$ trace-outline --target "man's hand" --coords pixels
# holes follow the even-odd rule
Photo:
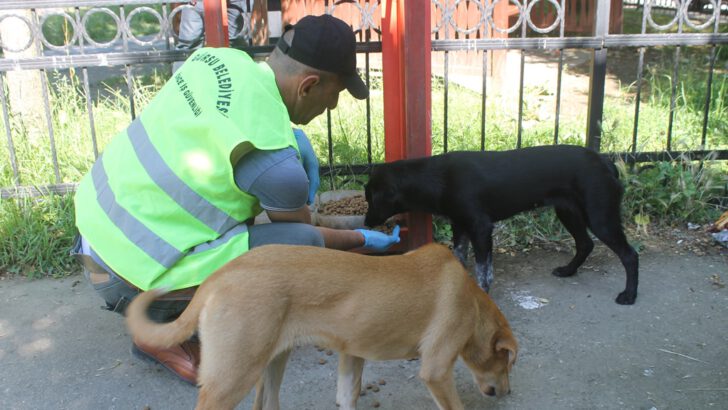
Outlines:
[[[319,163],[309,140],[303,131],[297,128],[292,128],[298,145],[303,165],[309,180],[309,193],[307,203],[309,204],[313,203],[315,196],[320,184],[319,169]]]
[[[393,245],[400,242],[400,236],[399,238],[400,228],[397,224],[390,235],[382,232],[363,229],[355,229],[363,235],[365,242],[363,247],[377,252],[383,252]]]

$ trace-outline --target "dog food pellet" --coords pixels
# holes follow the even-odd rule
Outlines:
[[[391,220],[387,220],[384,224],[375,226],[371,228],[372,230],[381,232],[389,235],[390,234],[392,233],[397,223]]]
[[[360,396],[365,396],[366,394],[366,390],[361,390],[360,392]]]
[[[325,354],[329,356],[333,355],[333,351],[331,350],[326,350]]]
[[[378,384],[384,386],[382,385],[386,385],[386,381],[383,379],[379,379],[378,382]]]
[[[368,209],[368,205],[364,196],[362,194],[344,198],[335,201],[331,201],[321,205],[318,212],[324,215],[365,215]]]
[[[375,384],[372,388],[372,391],[377,392],[381,391],[379,390],[381,389],[377,386]]]
[[[378,401],[374,401],[372,404],[372,408],[373,407],[377,408],[380,407],[380,403]]]
[[[320,352],[325,350],[325,348],[324,347],[316,346],[317,351],[319,351]]]
[[[369,382],[366,386],[367,391],[368,390],[371,390],[374,386],[370,383]]]
[[[320,361],[318,361],[320,365],[326,364],[327,362],[327,360],[322,358],[320,359],[318,360]]]

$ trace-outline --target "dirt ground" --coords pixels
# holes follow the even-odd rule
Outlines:
[[[467,409],[695,409],[726,408],[728,393],[728,251],[711,243],[705,232],[667,231],[663,239],[641,239],[639,298],[634,306],[619,306],[613,300],[624,287],[625,273],[615,256],[600,243],[575,277],[563,279],[549,275],[552,268],[567,261],[572,253],[563,243],[531,248],[528,252],[508,250],[495,256],[496,278],[492,295],[513,328],[520,345],[520,354],[511,376],[512,395],[499,399],[480,396],[466,368],[459,362],[456,369],[456,386]],[[121,317],[100,309],[101,301],[78,275],[58,280],[48,279],[32,281],[16,278],[0,279],[0,409],[170,409],[193,408],[198,390],[180,381],[159,366],[135,359],[129,352],[131,344]],[[336,356],[307,345],[296,349],[289,364],[282,389],[281,406],[288,409],[334,409]],[[437,408],[417,376],[419,362],[415,361],[370,362],[365,366],[364,382],[377,384],[360,398],[359,409],[432,409]],[[253,399],[250,394],[239,408],[250,408]]]

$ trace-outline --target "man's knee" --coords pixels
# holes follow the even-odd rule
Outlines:
[[[125,282],[113,275],[107,274],[107,280],[103,281],[95,281],[91,279],[91,274],[88,270],[84,268],[84,275],[98,295],[105,301],[105,309],[124,315],[127,307],[135,297],[139,294],[139,290],[131,287]],[[189,297],[170,298],[170,300],[158,300],[152,303],[147,312],[149,318],[154,321],[162,323],[171,321],[177,318],[189,303],[192,293],[191,291]]]
[[[303,245],[315,246],[320,247],[324,247],[324,241],[323,237],[320,232],[317,228],[311,225],[305,224],[298,224],[303,226],[301,226],[301,235],[302,239],[305,243]]]
[[[103,299],[106,305],[105,309],[118,313],[123,315],[128,305],[131,301],[139,292],[132,288],[125,283],[114,276],[109,274],[105,274],[105,280],[94,279],[93,275],[104,275],[99,273],[91,273],[84,267],[84,275],[97,294]]]

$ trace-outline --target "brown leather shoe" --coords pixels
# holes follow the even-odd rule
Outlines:
[[[200,360],[200,347],[198,341],[188,340],[181,344],[168,349],[161,349],[146,345],[134,343],[132,347],[132,353],[136,356],[146,360],[155,362],[161,364],[170,371],[184,381],[196,386],[197,370]]]

